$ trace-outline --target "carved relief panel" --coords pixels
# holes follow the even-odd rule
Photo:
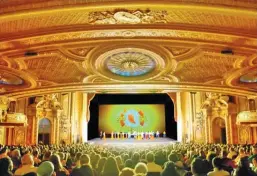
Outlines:
[[[238,143],[241,144],[248,144],[252,142],[252,137],[251,128],[250,126],[240,125],[238,128]]]

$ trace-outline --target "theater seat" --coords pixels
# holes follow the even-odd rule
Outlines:
[[[148,171],[147,176],[160,176],[160,172],[149,172]]]

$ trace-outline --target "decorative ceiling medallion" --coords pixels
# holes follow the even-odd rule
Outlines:
[[[130,51],[123,51],[115,53],[109,56],[106,60],[106,65],[109,70],[113,73],[122,76],[128,76],[126,77],[134,76],[138,76],[143,75],[150,72],[150,71],[154,69],[156,64],[153,58],[149,55],[142,52],[137,51],[133,51],[133,49],[130,49]]]
[[[249,73],[248,73],[240,77],[240,82],[247,83],[257,83],[257,71]]]
[[[126,10],[105,11],[91,12],[89,14],[89,23],[92,24],[141,24],[146,24],[163,23],[167,23],[167,22],[166,18],[168,14],[167,11],[152,11],[148,9],[146,10],[136,10],[132,11]]]
[[[87,61],[93,64],[91,67],[93,72],[98,75],[106,79],[113,81],[140,81],[154,79],[161,75],[165,72],[166,62],[162,57],[155,53],[151,51],[145,49],[137,48],[120,48],[111,50],[104,53],[98,56],[97,60]],[[86,68],[90,67],[88,64]]]
[[[19,85],[23,84],[23,80],[17,76],[7,72],[1,71],[0,74],[0,86],[1,84],[8,85]]]

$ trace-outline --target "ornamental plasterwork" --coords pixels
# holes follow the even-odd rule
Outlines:
[[[56,9],[37,11],[35,11],[32,16],[31,13],[25,11],[23,15],[15,14],[15,13],[2,19],[1,22],[0,34],[11,33],[32,30],[75,25],[90,24],[146,24],[167,23],[172,24],[176,23],[179,24],[202,25],[208,26],[210,28],[217,28],[218,27],[230,30],[234,28],[239,29],[243,29],[247,31],[254,31],[256,24],[255,15],[252,11],[242,10],[236,10],[228,8],[211,8],[202,9],[201,7],[194,6],[194,8],[189,8],[186,6],[180,5],[180,9],[171,4],[166,4],[165,7],[159,7],[157,11],[153,4],[150,6],[150,10],[141,9],[135,10],[130,9],[137,9],[135,4],[127,5],[125,10],[119,10],[125,6],[117,5],[112,8],[106,7],[102,7],[102,11],[93,12],[87,7],[74,7],[67,10]],[[94,9],[93,5],[90,9]],[[110,9],[110,11],[106,11],[106,9]],[[158,7],[158,4],[154,5]]]
[[[244,123],[257,123],[257,112],[255,111],[243,111],[239,113],[238,112],[237,119],[237,124]]]
[[[3,13],[18,11],[21,11],[31,9],[46,9],[50,7],[59,7],[77,5],[82,5],[86,6],[89,4],[95,3],[98,4],[103,2],[107,2],[111,3],[120,2],[120,0],[95,0],[85,1],[71,0],[67,1],[53,0],[45,2],[46,1],[38,0],[33,0],[33,3],[27,3],[26,1],[22,1],[15,5],[15,9],[12,5],[8,5],[8,2],[12,3],[13,1],[9,0],[11,1],[6,1],[5,5],[1,4],[0,8],[0,12]],[[212,6],[218,5],[219,6],[237,7],[240,8],[248,8],[252,9],[253,8],[257,8],[257,2],[255,1],[244,1],[224,0],[217,0],[213,1],[207,0],[176,0],[177,3],[187,3],[196,4],[194,5],[200,4]],[[136,0],[130,0],[130,2],[139,2]]]
[[[174,47],[164,47],[167,49],[171,52],[173,56],[177,56],[188,53],[191,49],[192,48],[188,48]]]
[[[88,18],[90,19],[88,20],[90,24],[141,24],[139,23],[146,24],[163,23],[167,23],[166,17],[168,14],[166,10],[160,11],[153,11],[148,9],[146,10],[136,10],[132,11],[126,10],[104,11],[90,12]]]
[[[214,33],[202,32],[201,33],[194,31],[173,30],[163,29],[138,29],[122,30],[118,30],[112,29],[114,30],[96,30],[92,31],[70,32],[65,33],[50,35],[46,35],[42,36],[18,40],[24,45],[33,45],[46,43],[53,42],[59,42],[69,40],[82,40],[86,39],[107,38],[111,38],[115,37],[120,38],[148,37],[153,38],[158,38],[162,37],[167,38],[174,38],[188,40],[195,40],[211,42],[224,43],[233,43],[237,41],[244,41],[241,46],[250,46],[252,47],[257,46],[257,42],[256,38],[246,38],[233,35],[215,34]]]
[[[92,48],[93,47],[88,47],[86,48],[81,48],[67,49],[69,52],[73,54],[78,56],[85,57]]]
[[[47,94],[49,95],[44,95],[43,98],[44,99],[40,101],[36,106],[37,109],[47,109],[45,110],[54,109],[62,109],[62,107],[60,103],[58,102],[57,98],[57,94]]]
[[[78,70],[78,65],[70,60],[66,59],[60,54],[51,54],[43,56],[39,56],[35,58],[27,58],[23,61],[26,63],[27,69],[38,77],[38,79],[60,83],[71,82],[80,82],[86,74],[84,73],[79,69]]]
[[[211,80],[222,79],[225,73],[226,73],[233,70],[234,68],[234,63],[238,58],[243,56],[229,55],[224,55],[215,53],[203,52],[187,60],[184,60],[178,63],[178,67],[175,73],[175,77],[176,75],[181,81],[192,82],[206,82]]]
[[[201,107],[201,109],[213,108],[220,109],[227,109],[228,107],[228,103],[224,100],[222,99],[222,95],[219,93],[212,93],[208,92],[210,93],[206,93],[207,98],[206,99],[203,103]]]

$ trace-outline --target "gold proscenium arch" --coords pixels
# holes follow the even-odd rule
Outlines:
[[[15,97],[21,97],[60,92],[80,91],[90,93],[106,92],[111,93],[135,93],[191,91],[204,91],[245,96],[255,96],[257,91],[257,82],[240,82],[240,77],[256,68],[257,30],[256,10],[257,2],[243,2],[235,1],[232,5],[230,0],[225,0],[211,3],[207,0],[200,1],[194,0],[179,0],[175,2],[166,1],[158,2],[150,1],[146,3],[132,0],[124,6],[124,2],[110,1],[106,0],[102,1],[96,0],[91,3],[73,0],[69,1],[59,1],[35,0],[30,3],[23,3],[15,4],[11,0],[0,4],[0,19],[1,23],[0,34],[0,68],[21,77],[28,84],[11,87],[7,85],[0,85],[5,90],[0,93]],[[156,64],[155,68],[143,75],[126,78],[112,73],[106,69],[106,59],[111,52],[130,48],[142,51],[152,56],[157,56],[154,60]],[[222,54],[221,50],[232,49],[232,54]],[[33,56],[23,55],[32,50]],[[126,68],[139,67],[133,63]],[[256,74],[250,74],[252,81]]]

